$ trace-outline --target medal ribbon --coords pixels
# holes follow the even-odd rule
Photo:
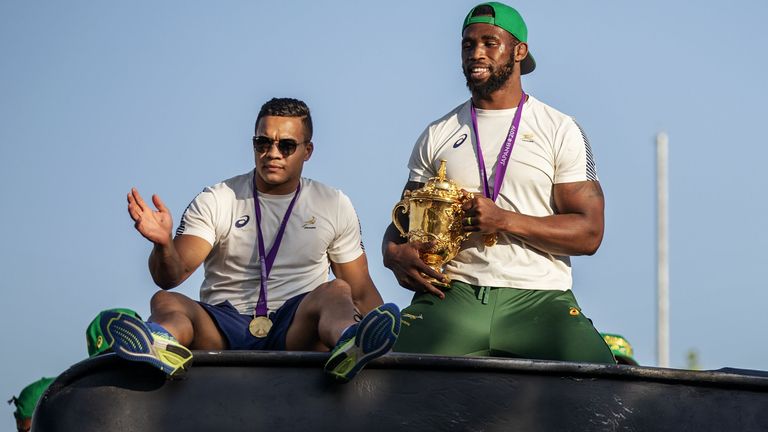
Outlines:
[[[261,226],[261,212],[256,184],[256,173],[254,173],[253,186],[253,192],[255,212],[258,232],[258,247],[260,267],[260,291],[259,296],[255,310],[255,317],[262,316],[267,316],[268,311],[267,304],[267,280],[270,272],[275,260],[290,214],[299,195],[301,186],[300,182],[284,216],[277,234],[268,253],[265,253],[265,248]]]
[[[479,170],[483,188],[484,195],[495,202],[498,196],[514,144],[519,127],[523,106],[527,95],[523,92],[506,139],[498,155],[496,166],[496,173],[493,191],[489,190],[488,178],[480,143],[476,110],[474,104],[471,105],[471,116],[478,159]]]

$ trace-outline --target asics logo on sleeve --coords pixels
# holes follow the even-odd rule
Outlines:
[[[237,228],[241,228],[243,227],[249,222],[250,218],[248,215],[243,215],[245,216],[241,216],[235,223],[235,225]]]
[[[460,136],[458,140],[454,142],[453,147],[453,148],[457,148],[464,143],[468,136],[466,133]]]

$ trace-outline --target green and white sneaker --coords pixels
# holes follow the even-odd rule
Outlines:
[[[343,333],[336,346],[332,351],[324,369],[327,374],[340,381],[347,382],[354,378],[359,371],[370,361],[387,353],[395,343],[400,330],[400,310],[394,303],[386,303],[369,312],[359,323],[351,326]]]
[[[178,343],[173,336],[156,323],[146,323],[128,314],[117,311],[104,311],[100,317],[99,326],[107,342],[113,351],[120,357],[128,360],[148,363],[158,368],[171,377],[180,376],[188,367],[192,358],[192,354],[190,350]]]

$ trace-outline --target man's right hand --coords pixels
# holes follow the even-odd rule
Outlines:
[[[384,255],[383,259],[385,267],[389,268],[394,274],[398,282],[402,287],[417,292],[425,292],[433,294],[441,299],[445,299],[445,294],[437,287],[429,282],[424,276],[431,277],[442,282],[448,282],[447,278],[424,263],[419,256],[417,245],[406,243],[398,244],[389,240],[384,248]]]
[[[173,223],[171,214],[158,195],[152,195],[152,200],[156,210],[153,210],[143,199],[135,187],[127,194],[128,206],[128,213],[133,220],[136,230],[144,237],[148,240],[159,246],[168,246],[172,241],[172,236],[171,238]]]

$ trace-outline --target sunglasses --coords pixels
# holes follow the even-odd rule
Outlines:
[[[302,144],[293,139],[287,138],[276,140],[266,136],[253,136],[253,145],[255,150],[260,154],[268,153],[274,143],[276,143],[278,151],[282,154],[283,157],[287,157],[293,154],[296,150],[299,144]]]

